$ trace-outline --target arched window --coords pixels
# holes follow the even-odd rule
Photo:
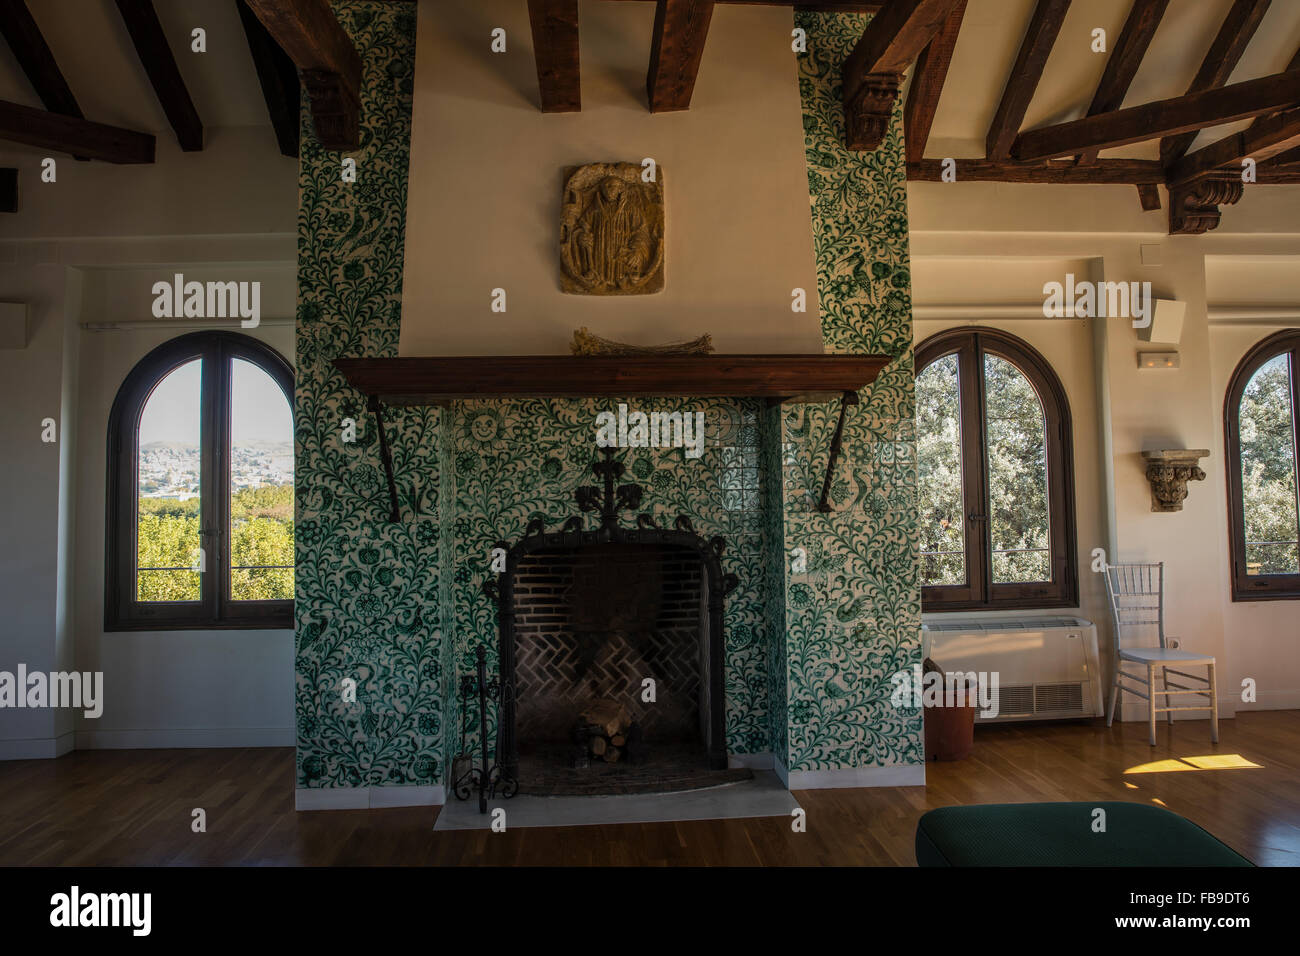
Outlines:
[[[1300,405],[1300,329],[1280,332],[1258,343],[1239,363],[1229,385],[1225,405],[1225,429],[1232,573],[1232,595],[1234,601],[1300,598],[1300,525],[1296,465],[1300,452],[1297,442],[1296,412]]]
[[[916,404],[923,610],[1073,606],[1078,602],[1070,416],[1064,391],[1047,362],[1029,344],[998,330],[962,327],[935,335],[916,349]]]
[[[234,332],[206,331],[179,336],[152,351],[132,369],[117,394],[109,419],[105,626],[107,630],[291,627],[293,603],[293,370],[277,352],[257,340]]]

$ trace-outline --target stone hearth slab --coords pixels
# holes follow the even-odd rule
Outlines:
[[[451,795],[438,816],[433,830],[487,829],[491,826],[493,808],[505,808],[507,827],[549,827],[783,816],[787,817],[800,805],[772,771],[755,771],[753,780],[700,790],[667,794],[545,797],[519,795],[511,800],[489,800],[489,814],[479,814],[476,796],[461,802]]]

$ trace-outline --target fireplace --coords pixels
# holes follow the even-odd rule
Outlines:
[[[587,531],[581,513],[551,533],[535,518],[520,541],[506,548],[505,570],[484,586],[497,603],[500,674],[497,761],[504,776],[518,780],[521,792],[634,792],[679,780],[685,785],[699,785],[727,767],[724,727],[722,602],[737,580],[720,572],[723,538],[702,539],[685,517],[678,517],[671,529],[658,527],[649,514],[638,514],[633,528],[622,528],[618,514],[640,507],[641,486],[615,483],[624,470],[608,448],[592,466],[603,486],[577,488],[576,497],[580,512],[599,512],[600,527]]]

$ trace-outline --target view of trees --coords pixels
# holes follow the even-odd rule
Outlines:
[[[290,483],[242,489],[231,495],[231,597],[236,600],[293,599],[293,487]],[[138,571],[137,594],[139,601],[183,601],[200,599],[200,578],[197,570],[200,521],[198,496],[186,499],[140,498],[138,504],[138,568],[168,568]]]
[[[990,525],[993,549],[992,572],[995,584],[1049,580],[1049,522],[1045,420],[1041,402],[1029,381],[1012,363],[988,353],[984,357]],[[959,375],[957,356],[949,355],[930,363],[916,379],[919,497],[922,508],[921,539],[923,585],[948,585],[965,583],[964,530],[965,525],[961,473]],[[983,510],[982,503],[970,508]]]
[[[1248,574],[1300,573],[1300,524],[1297,514],[1296,468],[1294,446],[1289,357],[1283,353],[1260,367],[1245,388],[1239,408],[1239,425],[1247,569]]]

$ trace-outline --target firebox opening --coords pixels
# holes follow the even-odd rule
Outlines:
[[[666,544],[611,543],[537,549],[521,558],[513,578],[517,725],[520,792],[539,794],[640,792],[708,785],[719,782],[709,760],[711,697],[707,574],[697,550]]]

